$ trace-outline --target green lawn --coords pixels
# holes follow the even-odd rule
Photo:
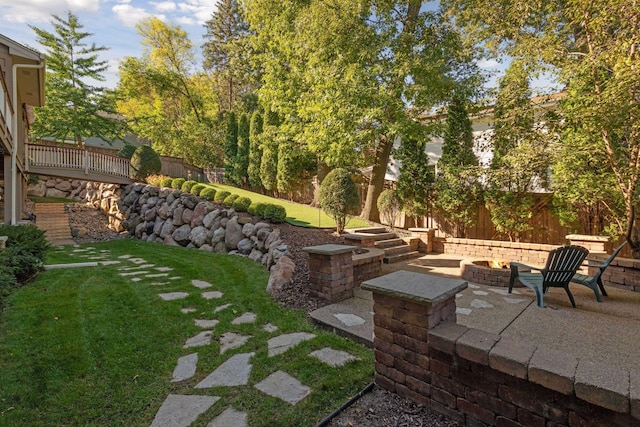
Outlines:
[[[280,204],[285,207],[287,213],[287,217],[286,221],[294,225],[307,227],[328,228],[335,228],[335,221],[320,209],[306,205],[275,198],[230,186],[221,184],[216,184],[206,183],[205,185],[211,186],[217,190],[225,190],[243,197],[249,197],[253,202],[272,203]],[[369,227],[369,223],[357,217],[353,217],[346,223],[346,228]]]
[[[373,378],[373,357],[371,351],[358,344],[317,328],[307,320],[305,313],[281,308],[265,290],[269,273],[258,264],[240,257],[147,243],[135,240],[121,240],[66,248],[51,252],[47,263],[85,262],[98,255],[121,263],[107,266],[59,269],[43,272],[35,280],[9,297],[6,311],[0,316],[0,426],[100,426],[113,425],[148,426],[168,394],[220,395],[220,400],[192,425],[203,426],[228,407],[247,412],[250,425],[289,426],[313,426],[368,384]],[[195,385],[233,354],[255,352],[252,359],[253,369],[247,386],[194,389]],[[311,394],[294,406],[260,392],[252,386],[279,369],[285,371],[313,389]],[[290,332],[311,332],[318,336],[278,356],[268,358],[266,342],[271,337]],[[309,356],[310,352],[326,347],[347,351],[360,359],[338,368],[332,368]],[[184,341],[202,330],[193,323],[195,318],[219,320],[209,346],[182,349]],[[199,358],[195,377],[182,382],[170,382],[178,358],[197,351]],[[136,264],[122,255],[133,255],[155,265],[144,269],[157,274],[155,267],[172,267],[168,277],[147,278],[142,275],[126,276]],[[220,355],[219,337],[227,331],[252,336],[245,345]],[[190,284],[193,278],[206,281],[223,294],[221,299],[206,300],[199,294],[203,291]],[[187,299],[163,302],[157,294],[174,291],[189,292]],[[258,320],[253,324],[232,325],[232,320],[246,312],[255,312]],[[270,334],[262,328],[268,322],[280,329]],[[215,314],[214,308],[228,303],[233,305]],[[196,308],[194,313],[181,313],[183,307]]]

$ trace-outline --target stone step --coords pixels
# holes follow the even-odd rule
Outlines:
[[[409,252],[411,252],[411,250],[410,246],[406,244],[401,245],[389,247],[384,248],[385,257],[402,254]]]
[[[421,256],[421,254],[417,251],[410,251],[405,253],[397,255],[390,256],[383,259],[383,263],[390,264],[406,260],[406,259],[417,258]]]
[[[345,229],[346,234],[347,233],[354,233],[375,234],[386,233],[387,231],[385,227],[362,227],[360,228],[355,228]]]
[[[404,244],[404,241],[400,238],[394,238],[382,240],[379,240],[375,242],[375,246],[380,249],[383,249],[391,247],[399,246]]]

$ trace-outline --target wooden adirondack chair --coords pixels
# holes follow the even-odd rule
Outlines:
[[[516,279],[525,286],[530,288],[536,293],[537,303],[538,307],[544,307],[543,296],[549,287],[561,287],[565,290],[574,308],[575,306],[575,300],[569,288],[569,284],[578,269],[588,254],[588,250],[584,247],[573,245],[567,245],[555,249],[549,252],[545,267],[542,269],[515,262],[510,263],[511,272],[508,292],[511,293]],[[540,271],[538,273],[531,272],[532,270]]]
[[[585,258],[587,262],[586,267],[595,267],[599,269],[594,276],[585,275],[576,273],[570,281],[576,283],[586,286],[594,291],[598,302],[603,302],[598,289],[599,288],[603,296],[608,296],[604,288],[601,277],[604,271],[615,258],[627,243],[626,239],[612,254],[607,260],[589,258]]]

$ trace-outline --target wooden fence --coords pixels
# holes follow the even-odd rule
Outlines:
[[[166,156],[161,156],[162,167],[161,174],[175,178],[181,177],[187,179],[203,182],[206,181],[207,176],[202,168],[190,165],[184,162],[183,158],[178,158]]]

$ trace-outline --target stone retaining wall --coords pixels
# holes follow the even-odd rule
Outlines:
[[[397,272],[380,278],[364,282],[362,288],[373,291],[374,305],[374,344],[376,376],[375,380],[378,385],[468,426],[623,426],[640,425],[640,375],[575,358],[566,354],[476,329],[455,324],[455,294],[467,286],[465,282],[428,275],[417,279],[408,272]],[[419,281],[431,281],[427,286]]]

